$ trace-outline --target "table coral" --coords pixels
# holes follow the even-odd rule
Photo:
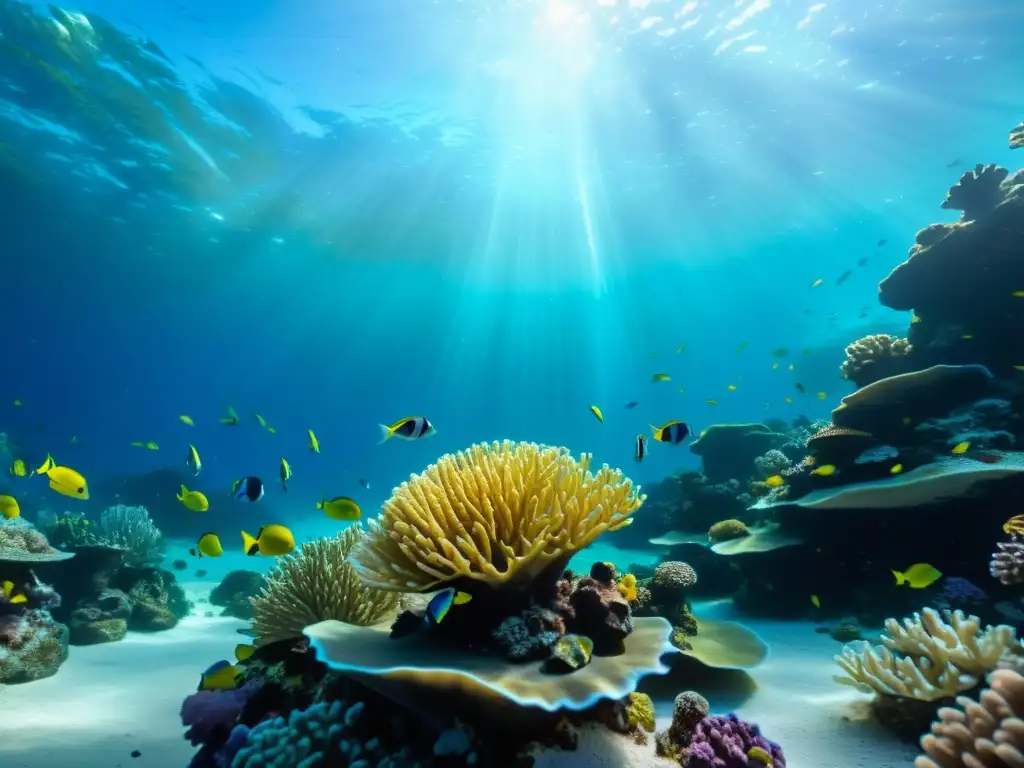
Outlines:
[[[352,525],[336,536],[317,539],[306,543],[296,552],[278,560],[273,570],[268,573],[259,594],[250,599],[253,611],[253,627],[257,645],[300,637],[305,626],[329,619],[365,626],[379,623],[395,615],[399,600],[399,594],[374,588],[361,582],[349,559],[354,548],[366,539],[367,534],[359,523]]]
[[[913,768],[1005,768],[1024,765],[1024,676],[1012,670],[997,670],[990,675],[988,681],[990,687],[981,692],[977,702],[966,696],[956,697],[957,707],[942,707],[938,713],[938,720],[932,724],[930,732],[921,737],[920,743],[925,754],[916,758]]]
[[[393,591],[424,591],[461,577],[492,585],[530,581],[550,565],[563,566],[572,554],[594,542],[601,534],[627,526],[645,499],[621,472],[605,466],[591,474],[589,454],[576,461],[566,449],[509,442],[474,445],[466,451],[442,457],[439,461],[395,490],[377,519],[369,521],[369,536],[352,552],[351,563],[366,586]]]

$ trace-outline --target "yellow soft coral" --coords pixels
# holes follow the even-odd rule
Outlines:
[[[637,582],[635,575],[627,572],[617,584],[618,589],[621,595],[629,602],[633,602],[638,599]]]
[[[250,599],[254,614],[252,625],[257,644],[261,645],[280,640],[300,637],[305,626],[330,619],[361,626],[367,626],[379,623],[395,614],[400,596],[393,592],[374,589],[360,582],[348,559],[353,548],[367,536],[360,524],[354,524],[334,538],[322,538],[304,544],[298,552],[280,559],[275,567],[267,576],[260,594]]]
[[[884,647],[849,645],[835,659],[846,675],[833,678],[838,682],[856,687],[864,691],[926,701],[950,698],[977,685],[980,679],[994,668],[1003,654],[1017,645],[1014,628],[1004,625],[981,629],[980,620],[959,611],[939,613],[933,609],[927,608],[902,623],[890,618],[885,624],[886,634],[881,639]]]
[[[577,462],[566,449],[507,441],[476,445],[454,455],[444,455],[438,462],[395,489],[377,520],[369,520],[369,536],[352,554],[352,562],[361,579],[369,586],[392,591],[425,591],[462,576],[497,586],[513,579],[530,580],[550,564],[565,559],[592,543],[600,534],[627,526],[644,499],[621,472],[605,466],[593,473],[589,471],[591,456],[585,453]]]
[[[650,695],[634,692],[629,695],[625,715],[627,723],[633,728],[640,728],[649,733],[654,733],[656,722],[654,705]]]

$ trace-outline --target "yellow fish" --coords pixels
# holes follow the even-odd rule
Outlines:
[[[732,384],[730,384],[726,386],[729,391],[735,391],[738,389],[737,385]]]
[[[706,399],[705,401],[707,405],[713,406],[718,405],[718,404],[717,400],[711,399]]]
[[[766,485],[772,488],[782,487],[785,483],[785,479],[780,475],[774,475],[769,477],[764,481],[765,485]]]
[[[1024,371],[1024,365],[1014,365],[1013,368],[1018,371]]]
[[[652,383],[659,382],[666,382],[671,381],[671,377],[666,373],[654,373],[651,379]]]
[[[784,402],[788,404],[792,404],[793,401],[791,397],[787,396],[784,398]]]
[[[951,452],[954,455],[961,455],[965,453],[969,450],[970,446],[970,441],[963,441],[954,446]]]
[[[85,478],[75,470],[61,466],[53,466],[45,473],[49,480],[49,487],[63,495],[82,500],[89,500],[89,492]]]
[[[320,453],[320,447],[318,439],[314,433],[310,428],[307,433],[309,444],[311,451],[315,453]]]
[[[193,445],[189,444],[186,459],[186,464],[192,471],[194,476],[198,475],[201,471],[202,467],[202,462],[197,450]]]
[[[15,459],[9,469],[9,474],[16,477],[24,477],[27,475],[27,471],[25,463],[22,459]]]
[[[750,760],[759,762],[766,768],[774,768],[774,761],[769,752],[760,746],[752,746],[747,753],[747,758]]]
[[[834,465],[826,464],[812,470],[810,474],[818,476],[827,477],[836,473],[837,469]]]
[[[281,457],[279,468],[279,477],[284,491],[287,491],[287,483],[291,478],[293,474],[289,463],[285,457]]]
[[[276,434],[277,430],[274,426],[270,426],[268,425],[267,429],[270,434]]]
[[[197,690],[230,690],[236,688],[243,671],[226,661],[219,661],[202,673]]]
[[[603,424],[603,415],[601,409],[595,405],[590,405],[589,410],[600,423]]]
[[[617,584],[618,589],[623,598],[630,602],[636,601],[638,597],[637,588],[637,581],[635,575],[627,572]]]
[[[47,474],[50,470],[56,466],[53,456],[48,453],[45,460],[40,467],[33,471],[32,474]]]
[[[10,581],[2,581],[2,590],[3,596],[10,604],[22,604],[27,602],[27,597],[23,594],[13,594],[15,591],[15,584]]]
[[[266,428],[267,424],[266,420],[257,412],[253,411],[251,414],[261,428]]]
[[[243,662],[250,658],[256,650],[254,645],[245,643],[240,643],[235,646],[235,657],[238,662]]]
[[[1024,515],[1015,515],[1007,520],[1003,525],[1003,529],[1006,534],[1015,535],[1024,533]]]
[[[225,416],[220,419],[221,423],[230,426],[236,426],[239,422],[239,418],[235,410],[230,406],[225,406]]]
[[[328,518],[341,521],[352,521],[360,519],[361,515],[361,509],[356,501],[348,497],[342,496],[327,500],[325,496],[316,504],[317,509],[322,509]]]
[[[822,391],[821,391],[817,393],[817,396],[819,400],[825,400],[827,397],[827,393]]]
[[[810,600],[814,607],[819,608],[821,607],[820,599],[818,595],[811,595]]]
[[[176,498],[189,510],[197,512],[205,512],[209,510],[209,503],[207,497],[202,493],[198,491],[189,491],[185,485],[181,485],[181,489]]]
[[[14,497],[6,495],[0,495],[0,515],[5,519],[12,519],[20,516],[20,509],[17,501]]]
[[[904,467],[901,463],[899,463],[890,468],[890,474],[895,475],[901,473]]]
[[[245,531],[241,531],[243,542],[243,551],[250,556],[260,554],[267,556],[276,556],[288,554],[295,548],[294,536],[289,529],[281,525],[274,524],[261,527],[256,536],[252,536]]]
[[[1024,298],[1024,290],[1016,290],[1018,291],[1013,291],[1011,295],[1014,297],[1019,298]]]
[[[917,324],[921,322],[921,318],[915,312],[911,317],[911,324]]]
[[[159,446],[155,441],[143,442],[137,441],[130,444],[134,447],[143,448],[148,450],[155,451],[159,450]]]
[[[207,532],[199,537],[196,547],[189,550],[190,554],[201,559],[204,555],[210,557],[220,557],[223,553],[223,548],[217,534],[212,532]]]
[[[823,284],[823,278],[819,278],[817,279],[811,283],[810,287],[812,288],[817,287]]]
[[[190,416],[186,415],[180,415],[178,418],[181,423],[188,426],[194,426],[194,420]]]
[[[926,563],[918,563],[909,567],[905,572],[901,572],[894,570],[891,571],[895,578],[897,587],[906,584],[912,588],[919,589],[927,587],[934,583],[942,577],[942,573],[931,565]]]

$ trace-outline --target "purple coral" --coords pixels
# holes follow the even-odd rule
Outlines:
[[[786,768],[785,758],[781,748],[763,737],[757,725],[741,720],[734,713],[726,716],[708,716],[701,720],[695,728],[691,744],[684,763],[685,768],[763,768],[765,762],[756,756],[749,756],[750,751],[756,747],[762,749],[770,756],[775,768]]]
[[[974,610],[988,602],[988,596],[984,591],[965,578],[952,576],[946,576],[941,583],[941,590],[935,599],[936,606],[943,609],[952,610],[960,609],[967,611]]]
[[[997,543],[997,550],[993,554],[990,566],[991,575],[1005,585],[1014,585],[1024,582],[1024,543],[1015,535],[1010,541]]]
[[[227,738],[246,702],[259,685],[252,682],[248,682],[238,689],[213,691],[205,690],[189,695],[183,702],[180,713],[183,725],[189,727],[185,735],[194,746],[205,743],[218,732],[222,740]]]

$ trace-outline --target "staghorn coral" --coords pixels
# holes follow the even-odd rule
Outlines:
[[[729,519],[718,522],[711,526],[708,532],[708,537],[711,544],[738,539],[750,535],[750,530],[746,524],[739,520],[733,519]]]
[[[421,474],[413,476],[394,491],[377,520],[369,520],[369,534],[351,554],[353,567],[366,585],[392,591],[424,591],[463,576],[496,586],[518,579],[531,580],[549,565],[561,563],[604,533],[627,526],[645,499],[621,472],[604,466],[594,474],[589,471],[591,458],[587,453],[577,462],[566,449],[507,441],[476,445],[454,455],[445,455]]]
[[[283,558],[267,576],[259,594],[249,599],[253,610],[253,627],[258,645],[301,637],[304,626],[331,619],[362,626],[380,623],[395,613],[400,596],[393,592],[378,590],[359,581],[350,559],[353,550],[368,536],[360,524],[354,524],[333,538],[322,538],[304,544],[299,551]]]
[[[931,732],[921,737],[920,743],[925,754],[915,759],[914,768],[1007,768],[1024,765],[1024,677],[1012,670],[996,670],[988,678],[990,688],[981,692],[977,702],[966,696],[959,696],[956,700],[957,707],[942,707],[938,713],[938,720],[931,725]]]
[[[97,542],[124,550],[124,564],[131,566],[148,566],[156,564],[162,559],[166,545],[162,534],[152,521],[146,507],[119,505],[109,507],[102,512],[100,521],[96,531]]]
[[[996,544],[997,550],[993,553],[990,565],[990,574],[1004,585],[1015,585],[1024,582],[1024,542],[1016,535],[1007,542],[1000,542]]]
[[[867,335],[846,347],[846,358],[841,367],[841,373],[844,379],[851,381],[858,387],[862,387],[884,378],[906,372],[908,368],[908,356],[914,349],[907,339],[895,337],[885,334]]]
[[[992,670],[1005,652],[1016,644],[1014,628],[1004,625],[981,629],[979,618],[957,611],[940,613],[926,607],[922,612],[901,623],[894,619],[888,619],[885,624],[886,633],[881,636],[883,646],[875,647],[853,644],[845,646],[841,654],[833,657],[847,676],[835,676],[836,681],[869,692],[924,701],[933,701],[954,696],[975,686],[983,675]]]

